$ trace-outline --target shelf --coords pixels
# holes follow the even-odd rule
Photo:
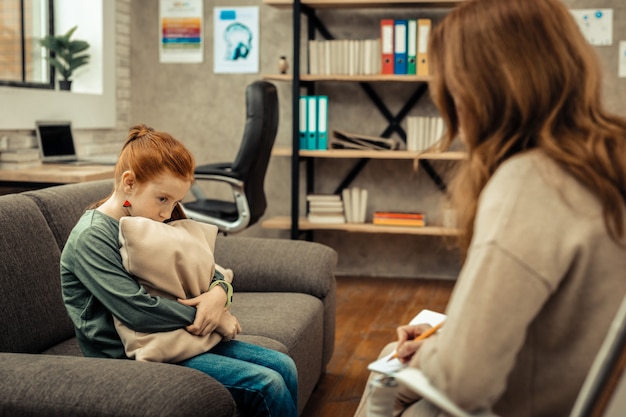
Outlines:
[[[445,7],[447,8],[455,6],[463,2],[463,0],[429,0],[425,1],[413,0],[371,1],[365,0],[303,0],[299,3],[314,8],[365,8],[388,7],[408,7],[412,6],[427,7]],[[293,4],[293,0],[263,0],[263,4],[278,8],[292,8]]]
[[[312,223],[302,216],[299,220],[299,230],[331,230],[361,233],[376,233],[399,234],[421,235],[440,236],[457,236],[459,230],[435,226],[415,227],[388,226],[376,225],[369,223],[356,223],[330,224]],[[287,216],[280,216],[266,220],[261,223],[262,227],[268,229],[291,230],[291,218]]]
[[[430,76],[418,75],[384,75],[380,74],[372,75],[321,75],[303,74],[299,76],[300,81],[311,82],[333,82],[331,81],[341,82],[409,82],[413,83],[418,82],[428,82],[431,78]],[[289,74],[268,74],[263,76],[263,80],[274,81],[293,81],[293,76]]]
[[[334,149],[332,150],[302,150],[298,153],[301,157],[345,159],[357,158],[380,159],[400,159],[413,160],[417,159],[432,160],[462,160],[467,158],[467,154],[461,151],[437,152],[423,152],[399,150],[389,151],[348,150],[340,150]],[[292,156],[292,149],[288,147],[274,147],[271,155],[278,156]]]

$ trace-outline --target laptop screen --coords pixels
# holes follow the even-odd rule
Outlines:
[[[76,153],[72,133],[71,122],[37,122],[37,136],[40,148],[41,155],[43,160],[62,160],[68,158],[76,158]]]

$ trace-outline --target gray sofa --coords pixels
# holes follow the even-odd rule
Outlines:
[[[0,197],[0,416],[233,416],[236,412],[234,403],[227,390],[213,379],[197,371],[176,365],[83,357],[73,333],[73,327],[65,311],[60,294],[59,263],[60,252],[73,226],[87,205],[109,194],[113,182],[99,181],[87,183],[59,186]],[[335,280],[336,252],[325,246],[311,242],[231,236],[219,236],[216,245],[216,262],[235,271],[233,313],[241,322],[244,332],[238,338],[285,352],[293,358],[297,366],[299,381],[299,411],[303,409],[333,352],[335,324]]]

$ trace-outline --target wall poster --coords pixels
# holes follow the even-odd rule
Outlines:
[[[234,8],[214,7],[214,73],[259,73],[259,7],[238,7]]]
[[[161,63],[203,63],[203,0],[160,0],[159,9],[159,46],[159,58]]]

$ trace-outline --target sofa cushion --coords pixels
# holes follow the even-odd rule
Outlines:
[[[60,250],[52,233],[37,206],[31,199],[19,194],[0,196],[0,251],[3,255],[0,264],[0,314],[0,351],[38,353],[74,335],[73,325],[69,319],[62,300],[60,284]]]
[[[113,180],[102,180],[90,182],[56,186],[33,191],[24,192],[23,195],[27,196],[35,202],[48,222],[50,228],[57,242],[59,248],[63,248],[71,231],[81,216],[88,207],[94,203],[108,196],[113,190]]]
[[[299,412],[303,409],[305,402],[310,396],[323,371],[324,310],[324,306],[321,300],[311,295],[299,293],[281,293],[269,292],[261,293],[237,292],[237,278],[235,278],[235,292],[231,310],[241,323],[243,331],[237,338],[244,341],[249,335],[261,336],[278,341],[286,347],[289,355],[294,361],[298,370],[299,388],[298,386]]]
[[[234,416],[235,404],[225,387],[212,378],[196,370],[176,365],[121,360],[4,353],[0,357],[0,414],[10,416],[43,416],[84,417],[105,416],[130,417],[149,416],[153,417],[166,416],[186,417],[207,415],[218,416]]]

